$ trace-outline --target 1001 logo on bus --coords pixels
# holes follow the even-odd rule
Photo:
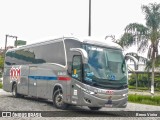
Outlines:
[[[19,67],[15,68],[17,67],[12,67],[10,70],[10,81],[14,81],[15,80],[19,83],[20,83],[21,71],[21,66]]]

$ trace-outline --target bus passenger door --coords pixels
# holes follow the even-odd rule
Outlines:
[[[71,103],[77,105],[81,105],[81,97],[82,99],[81,94],[81,87],[82,81],[81,83],[82,79],[82,57],[79,55],[75,55],[74,57],[73,55],[72,70],[72,74],[71,89],[70,87],[71,93]]]
[[[37,80],[36,76],[37,70],[37,66],[30,66],[29,69],[29,74],[28,78],[29,80],[28,89],[29,87],[28,91],[28,95],[32,96],[37,97]]]

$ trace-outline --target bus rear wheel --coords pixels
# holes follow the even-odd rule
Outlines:
[[[63,95],[62,90],[58,90],[56,91],[55,92],[53,97],[53,101],[56,108],[61,109],[67,109],[68,108],[68,104],[64,103],[63,100]]]
[[[91,110],[97,110],[101,109],[101,107],[87,107]]]
[[[14,85],[13,83],[12,94],[15,98],[16,96],[16,98],[20,96],[17,92],[17,84],[15,83]]]

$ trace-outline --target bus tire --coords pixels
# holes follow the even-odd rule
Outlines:
[[[67,109],[68,108],[68,104],[64,103],[63,100],[63,94],[61,89],[59,89],[55,91],[53,97],[53,102],[56,108],[61,109]]]
[[[97,110],[101,109],[101,107],[87,107],[91,110]]]
[[[14,85],[13,83],[12,92],[13,97],[18,98],[20,96],[17,92],[17,84],[15,83]]]

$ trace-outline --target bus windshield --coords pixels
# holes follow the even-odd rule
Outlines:
[[[125,62],[124,57],[121,50],[113,49],[106,48],[92,45],[83,45],[84,49],[87,51],[88,55],[88,64],[85,64],[84,67],[84,82],[92,85],[98,87],[102,88],[115,89],[123,89],[127,87],[127,75],[126,66]]]

